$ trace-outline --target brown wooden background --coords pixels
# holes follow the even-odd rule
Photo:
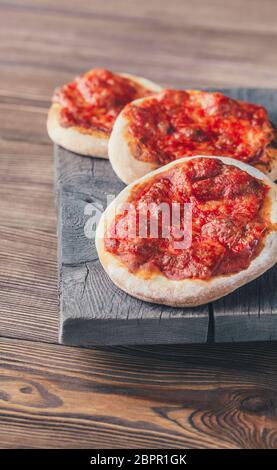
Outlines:
[[[277,4],[274,0],[192,0],[159,0],[74,1],[70,0],[0,0],[1,35],[0,48],[0,114],[1,124],[0,155],[0,447],[195,447],[200,448],[277,447],[277,344],[224,345],[128,348],[104,348],[92,350],[57,345],[58,317],[56,259],[56,224],[52,183],[53,179],[52,146],[45,132],[46,113],[53,88],[88,68],[97,66],[141,74],[168,86],[276,86]]]

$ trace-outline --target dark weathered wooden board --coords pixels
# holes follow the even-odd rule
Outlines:
[[[267,341],[277,340],[277,264],[275,267],[256,280],[214,303],[213,308],[215,342]],[[257,103],[262,104],[268,109],[272,121],[277,124],[277,90],[255,89],[245,89],[231,90],[225,89],[224,92],[232,97]]]
[[[277,339],[277,314],[276,267],[257,280],[214,304],[191,309],[172,308],[147,303],[133,298],[114,286],[104,271],[98,259],[93,240],[86,237],[84,229],[93,210],[106,207],[106,198],[108,194],[118,194],[124,186],[117,178],[107,160],[83,157],[67,151],[57,146],[55,150],[56,170],[56,188],[58,215],[60,295],[60,339],[61,343],[87,346],[107,344],[152,344],[175,343],[203,343],[207,341],[217,341],[221,342],[238,341],[267,340]],[[264,104],[270,111],[272,119],[277,123],[277,92],[268,90],[258,90],[240,89],[223,91],[234,97]]]
[[[114,286],[104,271],[98,259],[93,239],[87,238],[83,229],[93,208],[106,207],[106,195],[117,194],[125,186],[117,178],[107,160],[84,158],[56,146],[56,159],[59,251],[60,295],[61,320],[60,325],[60,340],[65,343],[82,345],[117,344],[142,344],[163,343],[206,342],[208,331],[208,319],[209,315],[207,306],[189,310],[153,305],[133,298]]]

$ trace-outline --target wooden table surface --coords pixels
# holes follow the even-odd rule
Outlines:
[[[57,343],[58,321],[56,246],[56,221],[54,204],[52,147],[45,130],[46,113],[53,88],[90,67],[103,67],[140,74],[168,86],[251,86],[276,87],[277,3],[273,0],[195,0],[191,2],[183,0],[142,0],[138,3],[127,0],[102,1],[44,0],[1,1],[0,88],[1,135],[0,142],[0,367],[0,447],[121,448],[127,447],[186,448],[277,448],[277,344],[220,345],[147,347],[109,347],[91,350],[61,346]]]

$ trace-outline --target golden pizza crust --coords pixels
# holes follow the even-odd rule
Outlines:
[[[159,273],[153,273],[151,277],[147,278],[137,275],[129,271],[127,266],[122,263],[118,257],[105,250],[104,243],[104,235],[106,229],[114,218],[115,209],[128,200],[135,185],[146,182],[154,176],[189,160],[198,157],[186,157],[173,162],[147,175],[125,188],[109,206],[102,216],[98,225],[96,235],[96,246],[101,264],[115,285],[134,297],[150,302],[180,307],[191,307],[201,305],[215,300],[226,295],[256,278],[272,267],[277,261],[277,231],[272,231],[266,236],[262,250],[250,264],[248,268],[232,275],[217,276],[209,280],[186,279],[182,280],[172,280]],[[254,177],[263,181],[270,187],[269,196],[271,203],[270,219],[273,224],[277,224],[277,186],[264,174],[255,168],[236,160],[225,157],[213,157],[201,156],[201,158],[217,158],[226,164],[235,166],[247,172]]]
[[[59,104],[55,103],[50,108],[48,113],[47,128],[49,136],[54,142],[71,151],[86,156],[93,156],[103,158],[108,158],[108,144],[109,136],[103,132],[95,131],[90,131],[89,133],[85,133],[77,127],[66,127],[60,124],[60,112],[62,108]]]

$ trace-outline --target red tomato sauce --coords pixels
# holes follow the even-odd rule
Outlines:
[[[129,199],[136,209],[131,214],[126,210],[116,216],[109,228],[105,238],[105,249],[119,257],[131,272],[136,272],[141,268],[147,273],[159,272],[171,279],[182,279],[189,278],[208,279],[215,276],[235,273],[247,268],[262,247],[262,242],[270,227],[270,223],[265,212],[266,198],[269,188],[262,182],[236,167],[223,164],[220,160],[200,158],[191,160],[154,177],[149,182],[136,186]],[[168,236],[162,238],[160,225],[158,237],[154,238],[147,233],[144,237],[139,236],[138,227],[139,210],[147,203],[167,203],[171,206],[173,202],[183,204],[192,203],[192,237],[190,246],[185,249],[176,248],[174,242],[176,238],[170,220]],[[162,225],[161,215],[154,207],[150,211],[151,215],[158,218],[158,223]],[[126,229],[135,226],[134,236],[126,236]],[[181,216],[181,227],[184,222]]]
[[[128,122],[127,135],[134,154],[136,158],[143,161],[156,162],[161,165],[184,156],[201,155],[212,155],[229,156],[251,164],[269,165],[269,157],[266,152],[266,148],[277,135],[271,124],[266,110],[261,106],[232,99],[220,93],[213,93],[205,92],[164,90],[151,99],[146,100],[138,105],[129,104],[124,112]]]
[[[135,99],[153,94],[154,93],[132,80],[102,69],[94,69],[77,78],[72,82],[58,89],[55,93],[52,102],[60,104],[62,108],[60,115],[61,124],[66,127],[76,126],[87,132],[97,130],[110,134],[115,120],[117,116],[126,104]]]

